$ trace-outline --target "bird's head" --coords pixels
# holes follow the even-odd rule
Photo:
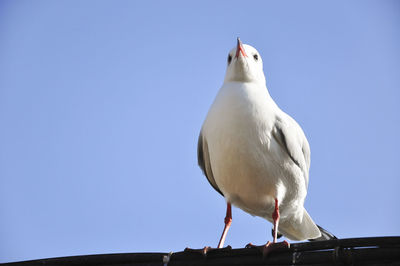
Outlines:
[[[242,43],[238,37],[236,47],[231,50],[228,55],[227,60],[227,69],[225,77],[225,82],[252,82],[265,84],[265,78],[263,70],[263,65],[261,57],[257,50],[253,47]]]

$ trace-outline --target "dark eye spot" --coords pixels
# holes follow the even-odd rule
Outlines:
[[[232,57],[229,53],[227,61],[229,66],[229,64],[230,64],[232,60]]]
[[[258,54],[254,54],[253,56],[256,61],[258,61]]]

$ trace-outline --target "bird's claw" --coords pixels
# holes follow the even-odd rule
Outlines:
[[[273,243],[269,241],[264,245],[258,246],[257,246],[250,243],[246,245],[246,248],[255,248],[261,252],[264,258],[268,256],[270,254],[268,253],[275,252],[284,251],[290,249],[290,244],[286,241]]]
[[[206,246],[204,248],[200,249],[195,249],[189,248],[185,248],[184,252],[197,253],[198,253],[205,257],[206,256],[208,251],[213,248]]]
[[[205,257],[206,257],[209,252],[217,251],[230,250],[233,248],[229,245],[223,248],[212,248],[209,246],[205,246],[204,248],[200,249],[185,248],[184,252],[198,253]]]

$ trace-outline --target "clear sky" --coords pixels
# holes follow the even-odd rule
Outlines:
[[[400,235],[400,156],[400,5],[397,1],[231,1],[95,1],[0,1],[0,262],[97,253],[179,251],[187,247],[216,246],[223,227],[225,201],[208,183],[197,165],[196,151],[198,134],[209,107],[223,81],[228,51],[235,46],[236,37],[257,48],[263,58],[268,89],[278,105],[298,121],[308,138],[311,148],[311,171],[306,207],[315,221],[341,238],[375,236]],[[225,243],[238,249],[249,243],[262,244],[271,239],[271,223],[233,208],[233,223]]]

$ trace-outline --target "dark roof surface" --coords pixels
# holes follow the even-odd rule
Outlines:
[[[100,265],[104,266],[109,265],[117,266],[138,265],[165,265],[169,266],[184,265],[190,266],[193,265],[400,265],[400,237],[370,237],[366,238],[339,239],[323,241],[295,243],[287,250],[274,252],[264,259],[258,250],[253,248],[210,250],[205,257],[200,252],[186,251],[177,252],[170,255],[168,264],[168,253],[134,253],[112,254],[89,255],[68,257],[52,258],[19,262],[7,263],[2,265],[15,266],[50,265],[54,266],[67,265]]]

